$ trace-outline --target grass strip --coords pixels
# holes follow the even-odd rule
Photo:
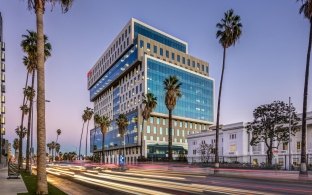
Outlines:
[[[37,179],[36,175],[30,175],[27,173],[23,171],[22,170],[21,175],[28,191],[28,193],[19,193],[16,195],[35,195],[36,193],[36,189]],[[66,195],[66,193],[65,193],[51,184],[49,183],[48,182],[48,187],[49,195]]]

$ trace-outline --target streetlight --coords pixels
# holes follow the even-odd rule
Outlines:
[[[31,144],[30,159],[31,159],[30,162],[30,168],[32,167],[33,155],[34,151],[33,146],[33,119],[34,121],[33,112],[33,105],[31,109],[31,113],[32,117],[31,115],[32,120],[31,129]],[[48,103],[52,101],[49,100],[46,100],[44,101]],[[33,103],[36,102],[38,101],[33,101]]]

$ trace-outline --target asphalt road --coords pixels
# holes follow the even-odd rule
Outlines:
[[[84,188],[90,194],[96,194],[96,192],[100,192],[108,194],[160,194],[177,194],[181,195],[188,194],[267,194],[312,194],[312,183],[287,182],[283,181],[269,181],[253,179],[229,178],[182,171],[154,170],[149,170],[131,169],[124,172],[97,169],[91,170],[86,170],[83,168],[67,166],[55,166],[47,169],[50,174],[49,180],[59,187],[57,183],[62,184],[67,180],[76,184],[76,186],[68,191],[73,191],[77,190],[77,193],[73,192],[73,194],[78,194],[79,187]]]

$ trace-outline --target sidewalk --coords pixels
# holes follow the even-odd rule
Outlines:
[[[23,193],[28,192],[23,180],[22,179],[20,175],[19,179],[7,179],[8,177],[8,168],[6,167],[0,169],[0,183],[1,185],[0,190],[0,194],[3,195],[15,195],[18,193]]]

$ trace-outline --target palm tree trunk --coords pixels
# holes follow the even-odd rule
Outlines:
[[[81,151],[81,144],[83,133],[85,122],[83,122],[83,125],[81,135],[79,147],[79,156],[78,157],[80,161]]]
[[[309,73],[310,59],[311,48],[312,34],[312,19],[310,19],[310,26],[309,41],[307,55],[306,65],[305,76],[303,100],[303,105],[302,124],[302,134],[301,153],[301,158],[300,175],[306,175],[308,174],[307,170],[306,159],[306,132],[307,128],[306,123],[307,105],[308,91]]]
[[[29,107],[28,119],[27,134],[27,138],[26,155],[26,171],[29,173],[31,173],[30,166],[30,131],[31,125],[32,113],[32,109],[31,109],[33,105],[33,99],[32,95],[30,99],[29,102],[30,100]],[[35,73],[35,69],[34,68],[32,75],[32,84],[31,86],[33,90],[34,88]]]
[[[87,122],[87,127],[86,140],[85,154],[86,158],[87,157],[87,153],[89,152],[87,150],[88,146],[87,148],[88,142],[88,133],[89,119]]]
[[[36,194],[48,194],[47,178],[46,169],[46,140],[45,117],[45,78],[44,55],[44,40],[43,23],[44,5],[45,1],[41,0],[36,0],[35,3],[36,16],[37,34],[37,69],[38,73],[37,80],[37,189]]]
[[[106,134],[102,133],[102,163],[105,164],[105,153],[104,155],[105,150],[104,146],[106,145],[104,145],[105,141],[105,135]]]
[[[24,116],[25,114],[23,110],[22,109],[21,123],[20,127],[19,142],[19,149],[18,162],[18,166],[20,170],[22,166],[22,141],[23,143],[22,138],[23,140],[22,133],[24,119]],[[28,82],[29,75],[29,71],[27,71],[25,86],[24,90],[25,88],[26,89]],[[24,91],[23,92],[23,104],[21,105],[24,105],[26,101],[26,97],[24,93]]]
[[[169,133],[168,138],[168,160],[171,161],[173,160],[172,155],[172,110],[169,110],[169,124],[168,135]]]
[[[218,168],[219,166],[219,156],[218,152],[219,134],[219,128],[220,114],[221,96],[222,92],[222,88],[224,73],[225,63],[226,53],[226,49],[224,46],[223,57],[223,61],[221,77],[219,89],[218,103],[217,112],[217,118],[216,131],[215,154],[215,167]]]
[[[141,140],[140,155],[141,160],[143,157],[143,136],[144,122],[144,118],[142,118],[142,122],[141,135]]]
[[[95,163],[95,139],[96,129],[95,129],[93,137],[93,160]]]

